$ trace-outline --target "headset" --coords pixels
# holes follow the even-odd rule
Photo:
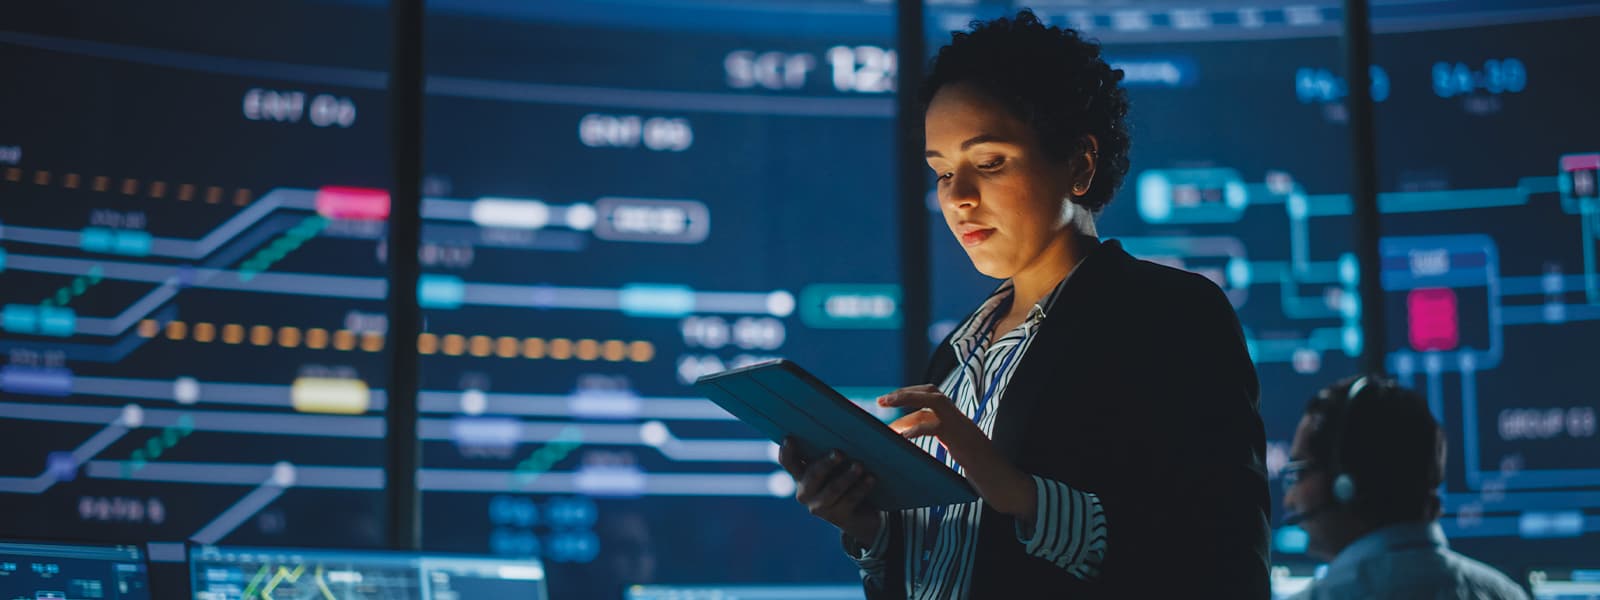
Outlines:
[[[1307,511],[1288,514],[1284,519],[1285,525],[1296,525],[1336,507],[1346,507],[1356,502],[1360,494],[1356,477],[1345,468],[1342,459],[1342,452],[1350,428],[1348,424],[1355,405],[1364,398],[1375,395],[1384,395],[1368,390],[1393,388],[1398,385],[1394,380],[1378,375],[1361,375],[1353,380],[1345,389],[1344,400],[1336,403],[1326,418],[1330,422],[1332,443],[1326,468],[1333,477],[1332,492],[1334,502],[1324,503]]]

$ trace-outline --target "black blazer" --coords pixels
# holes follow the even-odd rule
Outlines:
[[[984,506],[969,598],[1269,598],[1268,520],[1270,499],[1264,465],[1264,431],[1258,412],[1258,384],[1234,310],[1221,290],[1202,276],[1132,258],[1117,241],[1107,241],[1092,251],[1070,276],[1001,398],[991,439],[1022,470],[1099,495],[1107,520],[1107,548],[1100,579],[1085,583],[1042,559],[1029,556],[1015,536],[1013,519]],[[892,518],[885,588],[866,590],[873,600],[904,597],[904,539],[899,519]],[[938,384],[958,363],[947,340],[935,350],[925,381]]]

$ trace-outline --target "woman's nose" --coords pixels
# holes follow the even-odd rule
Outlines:
[[[980,197],[977,187],[973,178],[958,172],[951,175],[950,183],[946,193],[946,201],[958,209],[969,209],[976,206],[979,202]]]

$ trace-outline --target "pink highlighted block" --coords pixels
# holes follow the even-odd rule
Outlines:
[[[334,186],[319,188],[316,195],[315,204],[317,213],[330,219],[369,221],[386,221],[390,212],[390,196],[386,189]]]
[[[1576,154],[1561,157],[1561,170],[1564,172],[1569,172],[1581,170],[1595,170],[1600,169],[1600,154]]]
[[[1459,342],[1459,321],[1457,297],[1453,290],[1446,288],[1424,288],[1412,290],[1407,297],[1408,327],[1410,345],[1417,351],[1448,350],[1456,348]]]

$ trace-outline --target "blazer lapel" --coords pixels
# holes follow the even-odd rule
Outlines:
[[[1090,320],[1100,318],[1101,311],[1095,308],[1111,286],[1116,285],[1119,275],[1133,259],[1122,248],[1119,242],[1112,240],[1103,243],[1082,262],[1066,282],[1000,399],[991,438],[1002,454],[1014,463],[1020,460],[1024,434],[1040,400],[1045,397],[1058,395],[1067,385],[1062,376],[1079,355],[1093,349],[1092,336],[1081,335]],[[941,352],[948,355],[948,367],[936,372],[941,375],[956,365],[947,343]],[[940,354],[935,353],[935,366],[944,366],[939,363]]]

